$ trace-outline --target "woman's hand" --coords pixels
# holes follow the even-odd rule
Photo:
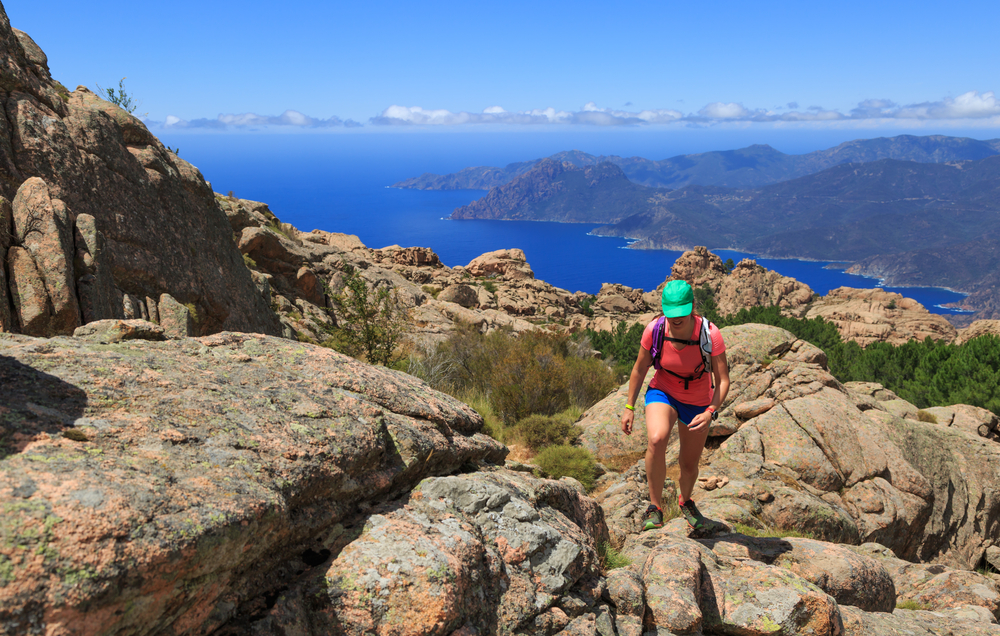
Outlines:
[[[712,412],[707,410],[695,416],[687,428],[688,431],[697,431],[710,424],[712,420]]]
[[[622,415],[621,420],[621,426],[623,431],[626,435],[630,435],[632,431],[633,424],[634,418],[634,412],[629,409],[625,409]]]

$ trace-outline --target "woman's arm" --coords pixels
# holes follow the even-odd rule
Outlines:
[[[728,364],[725,352],[712,357],[712,370],[715,382],[715,389],[710,407],[717,412],[721,410],[721,406],[725,400],[729,390],[730,384]],[[712,418],[711,412],[707,410],[693,418],[688,430],[697,430],[704,426],[710,425]]]
[[[653,361],[650,352],[646,349],[640,346],[638,356],[630,374],[627,404],[634,406],[646,375]],[[634,417],[634,410],[626,408],[623,413],[621,419],[622,430],[627,434],[631,434]]]
[[[717,356],[713,356],[712,360],[713,374],[715,378],[716,389],[713,396],[712,405],[716,411],[719,411],[727,396],[730,386],[730,381],[727,357],[725,351]]]

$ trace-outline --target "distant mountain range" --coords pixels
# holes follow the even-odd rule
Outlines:
[[[986,295],[972,300],[981,308],[998,305],[995,236],[1000,235],[1000,154],[979,160],[942,163],[921,163],[889,159],[839,165],[810,175],[762,187],[741,189],[693,185],[675,190],[647,187],[630,182],[621,168],[608,162],[582,168],[546,159],[505,185],[491,189],[484,198],[454,210],[452,219],[497,219],[601,223],[595,234],[640,239],[632,247],[652,249],[688,249],[695,245],[736,249],[770,256],[858,262],[857,271],[887,278],[889,284],[947,286]],[[984,252],[975,246],[988,243],[994,246]]]
[[[924,163],[943,163],[983,159],[1000,154],[1000,139],[982,141],[969,138],[901,135],[896,137],[856,140],[828,149],[801,155],[787,155],[767,145],[754,145],[743,149],[683,155],[658,161],[637,157],[596,156],[576,150],[557,153],[547,158],[558,163],[568,163],[581,168],[607,163],[617,165],[629,180],[636,184],[661,188],[680,188],[688,185],[721,186],[733,188],[755,188],[813,174],[844,163],[865,163],[886,159]],[[472,167],[447,175],[426,174],[396,183],[392,187],[427,190],[489,189],[503,185],[526,173],[544,159],[509,164],[505,167]]]

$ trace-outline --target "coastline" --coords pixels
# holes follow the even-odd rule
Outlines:
[[[804,257],[780,256],[747,252],[731,247],[708,247],[707,249],[714,254],[721,252],[735,252],[746,255],[755,260],[763,259],[770,260],[783,260],[807,263],[825,263],[823,269],[842,272],[846,275],[878,281],[874,287],[879,288],[886,287],[885,278],[850,272],[846,271],[853,263],[849,261],[820,259]],[[641,238],[588,232],[586,235],[601,238],[619,238],[630,242],[621,248],[648,251],[684,251],[693,249],[693,246],[662,247],[632,247],[636,243],[645,240]],[[960,295],[964,298],[969,296],[973,293],[944,286],[892,284],[887,287],[906,289],[941,290]],[[969,313],[976,313],[976,310],[952,306],[948,304],[935,304],[931,306],[964,314]]]

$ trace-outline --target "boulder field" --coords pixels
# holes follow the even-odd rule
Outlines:
[[[322,347],[261,335],[230,333],[168,340],[161,326],[142,321],[105,321],[82,328],[74,338],[0,335],[0,380],[5,388],[0,485],[0,634],[89,634],[546,634],[999,634],[1000,593],[987,565],[997,558],[997,443],[972,431],[979,412],[962,406],[941,409],[938,423],[909,419],[906,405],[877,385],[842,386],[825,374],[821,354],[779,329],[751,324],[726,330],[735,383],[725,411],[739,423],[735,434],[717,430],[695,495],[705,513],[726,523],[729,530],[710,536],[693,535],[679,518],[657,531],[638,534],[638,518],[646,504],[642,463],[603,476],[593,499],[573,479],[550,480],[505,460],[506,448],[480,432],[482,421],[473,410],[408,375],[367,365]],[[601,451],[615,421],[593,424],[604,403],[584,415],[584,442]]]
[[[596,497],[604,509],[611,539],[633,563],[626,572],[613,571],[608,578],[627,581],[628,599],[646,599],[644,608],[632,613],[641,629],[664,625],[669,633],[994,634],[1000,610],[997,571],[990,561],[1000,555],[1000,497],[994,487],[1000,477],[1000,447],[995,440],[996,417],[988,411],[962,405],[921,411],[875,383],[840,384],[826,371],[824,353],[783,330],[759,324],[724,328],[733,386],[713,429],[693,497],[703,512],[735,531],[707,537],[694,535],[680,517],[670,521],[659,531],[635,533],[648,501],[642,459],[623,473],[602,476]],[[615,465],[640,458],[645,449],[644,420],[637,416],[632,436],[622,435],[617,422],[624,405],[624,386],[582,416],[582,443],[600,458]],[[834,600],[807,597],[811,588],[788,580],[789,572],[817,586]],[[676,462],[676,442],[668,450],[668,476]],[[718,624],[738,616],[751,623],[737,627]],[[651,588],[662,598],[649,600]]]

